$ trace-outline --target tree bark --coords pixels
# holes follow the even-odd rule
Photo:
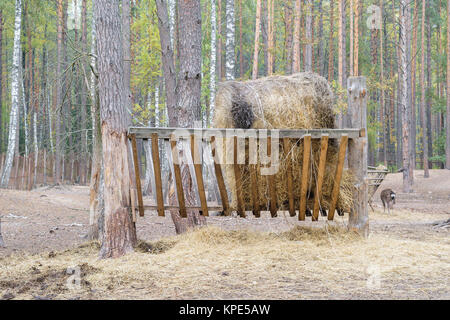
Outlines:
[[[447,40],[447,97],[446,120],[446,142],[445,146],[446,154],[446,163],[445,165],[446,169],[450,170],[450,75],[450,41]],[[447,39],[450,39],[450,1],[448,1],[447,10]]]
[[[399,74],[401,89],[401,97],[400,101],[401,105],[402,141],[403,175],[403,192],[408,193],[412,191],[412,182],[409,173],[411,163],[410,158],[410,127],[409,123],[410,119],[410,108],[408,108],[407,81],[407,28],[407,0],[400,0],[400,41],[399,45],[400,55],[400,76]]]
[[[261,0],[257,0],[256,9],[255,29],[254,48],[253,62],[252,75],[252,79],[257,79],[258,75],[258,68],[259,46],[259,41],[261,25]]]
[[[235,67],[235,25],[234,4],[234,0],[226,0],[226,66],[225,75],[227,80],[233,80],[235,77],[234,71]]]
[[[421,70],[420,74],[421,92],[421,118],[422,122],[421,124],[422,128],[423,154],[423,159],[424,177],[429,179],[428,156],[427,123],[426,116],[427,118],[426,109],[425,70],[425,30],[426,8],[426,1],[422,0],[422,20],[421,49]]]
[[[292,71],[294,73],[300,72],[300,30],[301,8],[301,0],[295,0],[294,21],[293,45],[293,53],[292,58],[293,62]]]
[[[165,86],[167,111],[168,112],[169,124],[170,127],[175,127],[178,125],[177,120],[177,110],[176,106],[177,102],[176,95],[176,79],[174,59],[173,49],[171,45],[169,18],[167,10],[167,2],[164,0],[156,0],[156,4],[158,19],[158,23],[162,57],[162,66]]]
[[[0,187],[6,188],[8,187],[13,161],[16,150],[16,144],[18,144],[17,140],[19,111],[19,83],[20,59],[21,43],[20,39],[21,33],[21,12],[22,10],[21,5],[21,0],[16,0],[15,7],[14,39],[13,50],[13,61],[11,73],[11,107],[9,129],[9,134],[7,152],[4,168],[0,180]]]
[[[334,0],[330,0],[330,25],[329,44],[329,48],[328,50],[329,54],[328,71],[328,81],[331,82],[334,78]]]
[[[209,110],[214,112],[215,108],[215,101],[216,79],[216,56],[217,58],[216,47],[217,43],[216,36],[216,0],[211,0],[211,43],[210,66],[210,106]],[[207,122],[207,126],[209,126],[209,121],[212,117],[212,114],[208,116]],[[242,51],[240,53],[242,56]]]
[[[2,60],[3,54],[3,13],[1,9],[0,10],[0,154],[2,154],[3,146],[3,130],[4,132],[2,113],[3,115],[2,101],[3,85],[4,85],[2,81],[3,79],[3,58]],[[3,167],[0,167],[0,173],[2,168]]]
[[[304,11],[306,15],[305,23],[306,25],[305,27],[306,31],[305,60],[305,71],[307,72],[311,72],[312,70],[312,58],[313,60],[312,53],[312,31],[313,27],[312,18],[312,1],[310,0],[306,0],[305,3],[305,7]]]
[[[123,88],[124,80],[124,70],[121,22],[118,4],[107,0],[96,0],[94,9],[97,25],[97,43],[100,114],[102,123],[102,133],[104,176],[104,229],[100,254],[101,258],[118,257],[132,251],[137,241],[135,225],[131,218],[130,211],[131,204],[130,191],[130,181],[128,155],[129,150],[127,134],[128,116],[125,108],[126,98]]]
[[[179,3],[179,8],[178,15],[180,31],[179,47],[180,57],[180,68],[178,77],[176,94],[177,100],[177,110],[178,126],[183,128],[194,127],[194,120],[200,120],[201,100],[201,41],[202,37],[201,30],[201,9],[200,0],[187,0]],[[187,150],[182,145],[186,145],[180,141],[178,145],[178,156],[180,160],[180,166],[186,206],[195,205],[196,201],[194,180],[190,173],[186,155]],[[199,224],[205,224],[206,220],[200,215],[198,211],[187,210],[188,219],[181,219],[179,212],[172,210],[171,214],[177,233],[184,232],[189,228]],[[169,204],[176,205],[177,203],[173,183],[169,197]],[[227,6],[227,17],[229,12]]]

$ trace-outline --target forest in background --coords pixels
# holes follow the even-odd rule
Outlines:
[[[450,146],[448,116],[450,110],[448,72],[450,56],[449,43],[450,5],[444,0],[385,1],[381,0],[317,0],[200,0],[201,34],[189,35],[180,28],[180,16],[190,13],[178,12],[179,6],[175,0],[151,0],[129,1],[123,0],[120,9],[128,2],[130,35],[124,38],[124,47],[130,49],[124,55],[124,64],[129,64],[130,97],[126,107],[135,126],[172,126],[180,123],[168,114],[168,84],[163,74],[168,58],[172,57],[174,73],[180,68],[179,41],[201,37],[201,97],[198,109],[193,111],[196,120],[201,120],[204,126],[210,126],[214,108],[214,94],[219,82],[232,79],[245,79],[304,71],[314,71],[328,79],[336,94],[336,113],[339,127],[345,127],[347,98],[346,78],[353,75],[366,75],[369,93],[368,108],[369,165],[383,164],[393,170],[406,169],[411,177],[412,168],[450,168]],[[14,154],[33,158],[26,170],[37,170],[40,161],[49,161],[56,181],[89,182],[96,139],[99,135],[95,105],[96,61],[96,32],[92,0],[57,0],[49,1],[17,0],[0,3],[0,95],[0,162],[4,169],[10,131],[15,132],[16,141]],[[19,56],[14,58],[14,35],[18,19],[20,43]],[[167,15],[161,15],[158,5],[166,7]],[[19,72],[18,83],[13,83],[13,72]],[[164,39],[170,42],[170,47],[160,46]],[[15,170],[25,170],[20,163]],[[405,158],[411,162],[405,167]]]

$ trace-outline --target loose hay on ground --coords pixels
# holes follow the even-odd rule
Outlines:
[[[450,278],[450,242],[430,236],[423,240],[397,239],[385,234],[372,234],[367,241],[347,232],[343,228],[330,226],[326,229],[297,227],[287,232],[273,233],[263,233],[246,230],[227,231],[214,227],[203,228],[178,237],[163,239],[174,246],[157,254],[136,252],[118,259],[98,260],[98,250],[94,244],[57,253],[54,258],[49,258],[48,254],[32,255],[16,255],[0,260],[0,283],[7,281],[18,284],[19,287],[0,286],[1,295],[11,291],[18,298],[29,298],[34,294],[41,295],[51,293],[52,287],[46,289],[32,284],[29,290],[18,294],[18,288],[33,278],[30,272],[33,266],[43,271],[50,270],[61,271],[70,266],[85,264],[94,268],[95,272],[89,272],[82,278],[90,285],[83,285],[79,291],[61,290],[56,298],[68,298],[77,295],[83,298],[155,298],[159,299],[182,298],[208,298],[212,299],[239,298],[265,299],[332,298],[448,298],[448,283],[442,280]],[[367,288],[367,279],[371,275],[368,266],[381,272],[381,288]],[[65,277],[58,282],[64,285]]]

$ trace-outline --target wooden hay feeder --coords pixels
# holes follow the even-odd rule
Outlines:
[[[287,164],[288,168],[285,180],[289,192],[288,211],[292,217],[298,214],[298,220],[305,220],[305,216],[311,215],[313,221],[317,221],[320,213],[329,220],[334,220],[346,155],[348,155],[348,167],[355,178],[354,204],[349,217],[349,227],[366,235],[368,231],[367,204],[367,140],[365,136],[366,128],[366,100],[365,77],[351,77],[349,81],[349,109],[351,129],[313,129],[305,130],[287,129],[279,130],[247,129],[229,129],[157,128],[135,127],[129,128],[129,137],[131,141],[136,179],[136,186],[139,212],[142,217],[145,210],[157,210],[159,216],[165,216],[165,210],[178,210],[181,216],[186,217],[186,209],[199,210],[203,216],[209,216],[209,211],[222,211],[227,217],[233,209],[242,217],[246,217],[246,208],[250,208],[256,218],[260,216],[262,199],[258,199],[257,187],[261,174],[259,166],[253,166],[251,177],[251,203],[245,203],[242,194],[241,166],[248,165],[250,155],[244,151],[244,156],[238,152],[239,147],[251,141],[267,145],[267,156],[271,156],[271,145],[278,143],[285,146],[292,145],[303,148],[302,172],[293,172],[291,164]],[[142,193],[137,147],[137,138],[151,143],[151,149],[153,174],[152,185],[153,203],[144,205]],[[338,158],[329,208],[321,206],[321,191],[325,169],[328,144],[334,139],[338,142]],[[229,195],[223,175],[223,166],[218,155],[218,144],[232,141],[234,153],[226,157],[232,161],[226,163],[233,165],[237,191],[236,208],[230,208]],[[163,182],[161,171],[162,161],[161,145],[165,147],[165,153],[169,161],[171,175],[174,179],[178,201],[178,205],[168,205],[164,199]],[[320,153],[316,179],[316,189],[312,208],[307,208],[307,185],[310,174],[311,142],[314,138],[320,140]],[[181,177],[179,159],[181,153],[187,158],[191,175],[197,190],[196,205],[186,206]],[[274,183],[270,183],[270,196],[268,209],[274,218],[281,207],[277,200],[277,191]],[[293,178],[294,174],[300,176],[301,185],[296,187],[300,191],[298,208],[294,204]],[[214,177],[205,185],[205,176]],[[206,201],[211,194],[216,195],[215,199]],[[274,175],[269,174],[267,179],[275,179]],[[302,144],[293,143],[301,140]],[[169,184],[166,178],[164,185]]]

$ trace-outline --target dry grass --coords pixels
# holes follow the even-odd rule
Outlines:
[[[243,298],[262,299],[343,298],[449,298],[450,258],[450,240],[440,234],[428,234],[422,240],[402,239],[386,234],[373,234],[367,239],[362,239],[356,234],[348,233],[343,226],[325,224],[322,228],[297,226],[288,231],[277,233],[265,233],[246,230],[225,231],[216,227],[207,227],[176,237],[166,238],[153,243],[140,243],[139,248],[136,252],[115,260],[98,260],[98,243],[89,243],[74,249],[51,254],[25,255],[14,255],[0,260],[0,294],[12,293],[16,298],[31,298],[35,296],[49,296],[55,298],[138,298],[163,299],[182,298],[239,299]],[[68,290],[64,284],[69,276],[64,273],[67,268],[75,265],[82,266],[82,289]],[[380,288],[368,287],[368,280],[380,271]]]

